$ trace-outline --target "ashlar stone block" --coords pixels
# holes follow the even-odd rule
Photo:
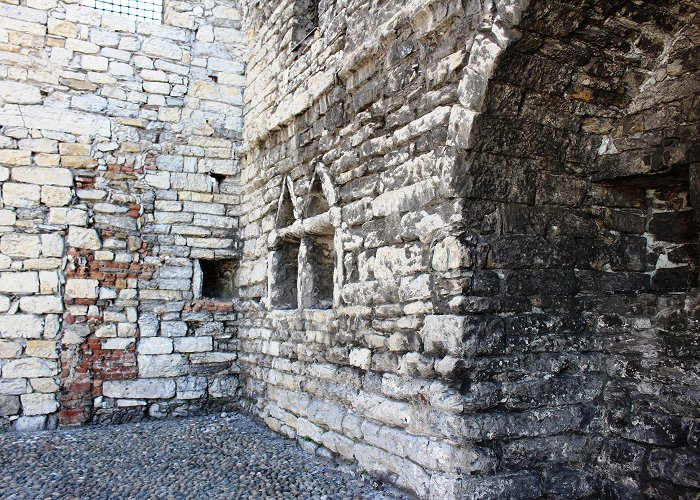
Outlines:
[[[13,360],[4,365],[2,369],[2,377],[6,379],[30,378],[53,377],[57,371],[57,367],[55,362],[37,358],[22,358],[24,359]]]
[[[44,415],[54,413],[58,408],[58,402],[53,394],[32,393],[30,394],[25,394],[21,396],[22,410],[23,414],[27,416]]]
[[[176,390],[176,384],[175,380],[169,379],[160,379],[155,378],[151,379],[122,380],[110,381],[105,381],[103,385],[103,395],[107,397],[114,398],[143,399],[163,399],[175,396]]]

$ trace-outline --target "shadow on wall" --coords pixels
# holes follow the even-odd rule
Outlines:
[[[472,411],[502,413],[518,430],[494,431],[483,442],[498,456],[497,474],[540,470],[522,478],[523,494],[538,494],[541,483],[550,495],[585,496],[601,490],[612,496],[680,494],[697,491],[698,406],[698,380],[693,368],[700,358],[696,345],[700,330],[698,178],[700,116],[697,45],[697,5],[692,2],[574,2],[534,2],[521,26],[523,36],[505,52],[489,85],[483,114],[477,118],[474,148],[463,157],[466,199],[464,217],[479,257],[467,304],[476,348],[463,379],[463,393],[473,401]],[[473,481],[476,488],[487,488],[489,483]]]

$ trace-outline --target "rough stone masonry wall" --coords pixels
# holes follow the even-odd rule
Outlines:
[[[248,2],[251,29],[245,123],[247,149],[243,167],[240,356],[253,409],[273,428],[320,452],[330,450],[424,498],[671,497],[696,495],[700,486],[697,430],[698,246],[698,43],[696,2],[621,2],[321,1],[289,0],[277,3]],[[332,240],[334,258],[331,266],[314,256]],[[332,295],[316,284],[332,275]],[[319,309],[318,293],[332,301],[333,308]]]
[[[237,6],[229,1],[168,2],[163,25],[148,24],[82,7],[76,2],[48,0],[10,0],[0,3],[0,177],[2,184],[0,255],[0,415],[3,425],[20,430],[105,421],[117,421],[202,411],[206,406],[231,404],[238,392],[235,317],[230,299],[202,299],[202,258],[206,263],[237,258],[238,146],[241,140],[244,45]]]

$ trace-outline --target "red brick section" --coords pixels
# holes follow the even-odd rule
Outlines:
[[[64,325],[84,323],[89,327],[89,333],[80,345],[63,345],[61,360],[61,384],[59,420],[60,424],[66,426],[83,424],[89,421],[92,415],[94,398],[102,395],[102,385],[103,381],[136,378],[138,371],[134,342],[126,349],[103,349],[103,344],[106,340],[95,336],[96,329],[103,323],[103,311],[112,305],[112,300],[86,299],[65,299],[66,306],[76,305],[91,306],[96,315],[75,316],[66,312],[64,316]],[[144,243],[137,251],[141,258],[135,263],[105,262],[95,260],[94,251],[69,248],[67,252],[68,260],[66,278],[82,278],[97,279],[101,287],[110,287],[118,292],[127,286],[127,279],[152,275],[154,270],[149,266],[142,265],[143,257],[149,254],[149,247]],[[101,239],[110,238],[126,239],[126,235],[103,229]],[[139,217],[141,207],[137,205],[129,205],[129,216]]]

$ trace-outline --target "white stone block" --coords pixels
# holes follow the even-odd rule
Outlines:
[[[161,58],[180,60],[182,57],[182,51],[178,44],[172,41],[160,38],[153,37],[145,40],[142,46],[142,52],[147,55],[154,56]]]
[[[96,230],[87,228],[71,226],[69,229],[67,237],[67,242],[68,246],[92,250],[96,250],[100,249],[102,245],[98,234]]]
[[[355,348],[350,351],[349,361],[352,366],[358,367],[364,370],[368,370],[370,368],[371,360],[371,350],[364,348]]]
[[[5,234],[0,240],[0,252],[11,257],[16,257],[35,258],[39,256],[41,251],[41,240],[39,235],[13,234]]]
[[[212,337],[180,337],[174,339],[174,348],[176,352],[188,353],[212,351],[213,347],[213,341]]]
[[[40,186],[36,185],[13,183],[4,183],[2,188],[3,192],[3,201],[5,205],[20,208],[31,208],[39,205],[41,190]]]
[[[62,236],[58,234],[45,234],[41,236],[42,254],[47,257],[63,257],[64,245]]]
[[[109,63],[109,60],[106,58],[101,56],[87,55],[83,55],[81,58],[81,67],[86,70],[93,71],[107,71]]]
[[[0,293],[24,294],[31,293],[35,293],[39,291],[39,285],[38,274],[34,271],[28,272],[6,272],[0,273]]]
[[[27,383],[26,379],[10,379],[4,380],[0,379],[0,395],[19,395],[24,394],[30,392],[30,389]]]
[[[141,398],[145,399],[168,398],[175,396],[176,390],[176,381],[169,379],[138,379],[136,380],[127,380],[105,381],[103,385],[103,396],[111,398],[122,398],[137,399]]]
[[[54,412],[58,409],[58,403],[54,395],[52,394],[31,393],[22,395],[21,399],[23,415],[29,416],[50,414]]]
[[[95,114],[69,110],[61,108],[52,108],[34,105],[22,107],[22,115],[25,122],[31,125],[32,128],[63,132],[79,135],[96,136],[110,136],[111,132],[111,122],[109,118]]]
[[[102,112],[107,106],[107,101],[105,98],[92,94],[85,94],[81,95],[72,96],[71,103],[71,107],[77,109],[89,112]]]
[[[58,207],[67,205],[70,201],[72,196],[72,190],[67,187],[47,186],[43,186],[41,190],[41,203],[51,207]]]
[[[32,314],[63,313],[63,304],[61,298],[57,296],[52,296],[38,295],[40,296],[22,297],[20,300],[20,309],[24,312]]]
[[[184,355],[176,354],[166,354],[162,355],[138,355],[138,372],[140,377],[147,378],[170,377],[185,375],[188,371],[188,366],[187,359]]]
[[[30,378],[53,377],[57,372],[57,366],[56,362],[38,358],[24,358],[10,361],[3,366],[2,371],[2,377],[6,379]]]
[[[69,298],[98,298],[98,288],[99,284],[97,280],[93,279],[89,279],[69,278],[66,283],[65,288],[65,295]]]
[[[8,103],[25,104],[40,104],[42,101],[42,97],[38,86],[6,80],[4,80],[0,82],[0,99]]]
[[[44,184],[62,186],[72,186],[73,182],[73,177],[70,169],[58,168],[36,167],[17,167],[13,169],[12,176],[12,180],[33,184]]]
[[[0,336],[4,338],[40,338],[42,334],[44,325],[43,320],[39,317],[26,314],[15,314],[13,315],[4,315],[0,316]]]
[[[25,432],[40,431],[45,428],[46,420],[46,416],[24,416],[19,418],[13,422],[13,429],[17,432]]]
[[[147,337],[139,340],[138,351],[141,354],[169,354],[173,352],[173,340],[169,338],[155,337]]]
[[[21,343],[16,341],[0,340],[0,359],[8,359],[15,358],[19,357],[22,352],[23,347]]]
[[[59,389],[59,385],[54,378],[38,378],[34,379],[31,379],[30,382],[32,389],[37,392],[49,394],[55,394]]]
[[[462,351],[465,319],[463,316],[451,315],[431,315],[426,317],[420,335],[423,340],[425,352],[429,354],[442,355],[448,354],[455,355],[461,355]]]

